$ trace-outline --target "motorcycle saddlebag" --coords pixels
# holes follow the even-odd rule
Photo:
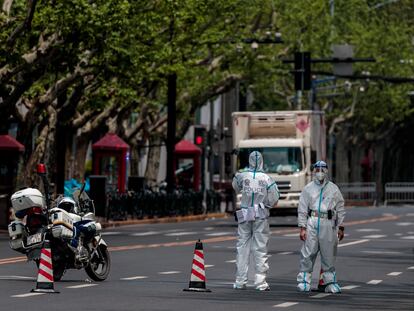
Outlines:
[[[27,232],[25,228],[25,226],[23,222],[19,220],[15,220],[8,225],[8,229],[10,240],[10,247],[14,250],[21,252],[23,251],[23,238],[27,236]]]

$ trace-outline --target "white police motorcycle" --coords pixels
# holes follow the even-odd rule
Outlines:
[[[38,189],[28,188],[15,192],[11,198],[12,206],[16,219],[9,224],[8,228],[10,239],[10,248],[26,255],[28,259],[35,261],[39,266],[40,254],[44,241],[49,240],[51,248],[54,280],[59,281],[67,269],[84,269],[90,278],[95,281],[104,281],[109,275],[111,262],[107,245],[101,236],[101,224],[95,221],[94,203],[84,191],[84,184],[81,190],[74,191],[73,198],[65,197],[58,197],[52,205],[49,192],[49,187],[44,168],[41,163],[38,167],[38,172],[44,182],[45,198]]]

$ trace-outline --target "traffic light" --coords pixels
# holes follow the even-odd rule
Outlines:
[[[204,148],[207,144],[207,140],[206,142],[207,137],[206,132],[206,128],[202,126],[194,126],[194,144],[201,148]]]
[[[310,52],[295,52],[294,65],[295,86],[295,90],[309,90],[311,87],[311,56]]]

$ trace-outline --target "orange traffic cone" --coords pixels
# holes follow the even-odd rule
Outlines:
[[[32,289],[31,293],[32,292],[51,293],[60,293],[54,290],[53,268],[52,263],[52,255],[50,246],[49,241],[45,241],[42,249],[41,254],[37,279],[36,289]]]
[[[210,292],[212,291],[206,288],[206,284],[205,269],[204,262],[203,245],[199,239],[196,243],[192,265],[191,275],[188,289],[184,289],[184,291]]]
[[[323,271],[321,268],[319,278],[318,289],[319,291],[323,291],[324,293],[326,286],[323,279]]]

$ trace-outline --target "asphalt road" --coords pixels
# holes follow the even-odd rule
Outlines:
[[[338,251],[337,268],[338,279],[343,289],[343,294],[333,295],[312,292],[308,294],[296,292],[296,276],[299,263],[299,250],[301,246],[295,216],[271,217],[272,234],[269,250],[271,255],[268,281],[271,287],[271,292],[258,292],[250,285],[246,291],[236,291],[232,289],[235,269],[236,224],[232,218],[180,223],[137,225],[105,229],[104,237],[111,249],[112,269],[108,279],[101,283],[91,282],[84,271],[69,270],[61,281],[53,284],[60,294],[30,295],[30,290],[36,286],[37,271],[33,263],[24,261],[20,254],[9,249],[7,234],[0,234],[0,310],[209,310],[313,310],[414,310],[414,206],[382,208],[347,208],[346,237],[341,243]],[[188,284],[196,239],[201,239],[204,243],[207,283],[211,293],[183,292]],[[317,285],[318,263],[315,268],[313,287]]]

